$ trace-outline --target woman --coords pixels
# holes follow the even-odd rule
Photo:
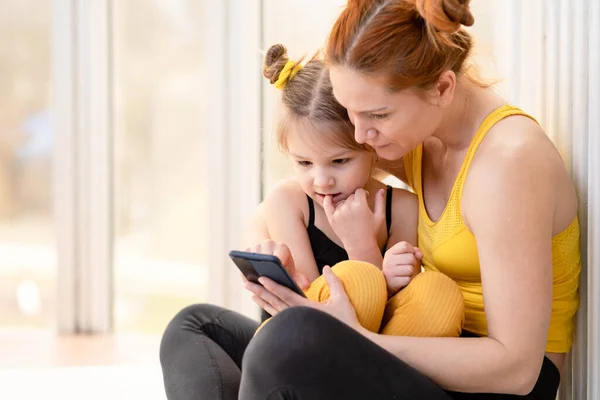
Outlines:
[[[576,191],[554,146],[534,120],[467,75],[465,63],[473,44],[470,35],[460,27],[474,23],[466,1],[351,0],[334,25],[326,49],[334,95],[345,106],[355,127],[355,140],[372,146],[380,157],[390,161],[390,169],[414,189],[420,202],[418,242],[423,254],[424,269],[444,272],[459,285],[465,298],[465,336],[461,338],[425,338],[391,337],[366,332],[358,326],[342,290],[326,305],[310,304],[268,281],[265,288],[250,286],[261,305],[275,313],[292,306],[305,305],[313,309],[293,308],[273,318],[271,329],[249,345],[243,367],[249,370],[240,387],[259,394],[252,398],[265,398],[268,388],[281,387],[300,398],[310,398],[314,392],[328,398],[341,391],[376,398],[410,397],[426,398],[422,391],[437,385],[453,398],[513,398],[509,395],[540,399],[555,399],[565,356],[572,345],[580,265]],[[296,352],[286,341],[273,338],[293,336],[315,324],[324,332],[335,332],[335,338],[323,334],[316,345],[307,337]],[[342,347],[369,351],[344,353],[379,372],[375,378],[355,364],[319,362],[336,354],[343,354]],[[283,365],[319,358],[301,384]],[[331,367],[344,380],[318,379]],[[432,380],[410,382],[413,371]],[[278,362],[266,359],[265,355],[277,355]],[[380,354],[372,343],[388,351]],[[321,308],[335,318],[313,310]],[[353,331],[341,325],[335,319],[345,322]],[[262,367],[260,374],[250,373]]]
[[[246,348],[242,356],[240,399],[294,398],[299,399],[461,399],[555,398],[564,361],[572,343],[580,266],[576,193],[557,151],[534,120],[467,75],[465,62],[472,46],[470,35],[460,27],[474,23],[466,0],[351,0],[332,29],[326,51],[335,98],[347,109],[355,128],[355,140],[373,147],[391,171],[412,186],[419,199],[418,241],[424,269],[443,272],[458,284],[465,299],[465,333],[462,338],[391,337],[363,330],[339,280],[327,269],[323,270],[332,295],[326,303],[313,303],[265,279],[262,286],[246,283],[259,305],[275,316],[252,340],[231,345]],[[293,261],[285,245],[266,242],[253,250],[279,255],[293,273]]]

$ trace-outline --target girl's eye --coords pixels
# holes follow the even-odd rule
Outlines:
[[[339,164],[338,165],[347,163],[350,159],[348,158],[344,158],[340,159],[337,159],[333,160],[334,165],[335,164]]]
[[[297,161],[298,165],[303,166],[310,166],[312,163],[309,161]]]
[[[375,119],[376,120],[382,120],[386,119],[389,115],[389,113],[385,113],[387,114],[371,114],[371,118]]]

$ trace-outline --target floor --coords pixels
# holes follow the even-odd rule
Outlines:
[[[134,335],[57,337],[49,333],[22,331],[0,332],[0,398],[14,400],[52,399],[71,400],[84,398],[88,400],[113,399],[136,399],[161,400],[165,399],[158,357],[159,336]]]

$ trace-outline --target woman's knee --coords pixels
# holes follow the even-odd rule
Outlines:
[[[319,347],[328,342],[327,336],[331,333],[330,324],[340,323],[334,318],[320,311],[306,307],[292,307],[280,313],[274,317],[257,333],[248,346],[244,355],[242,369],[249,379],[265,379],[277,375],[291,373],[297,373],[297,369],[303,365],[305,361],[313,360],[319,352]]]
[[[180,340],[180,335],[181,331],[189,331],[201,333],[205,323],[214,319],[218,314],[224,312],[223,308],[210,304],[194,304],[186,307],[179,311],[170,321],[165,330],[161,339],[160,348],[161,360],[164,353],[172,352],[173,348]]]
[[[228,310],[215,305],[204,303],[199,304],[195,304],[187,306],[181,310],[174,316],[165,330],[165,335],[171,328],[180,329],[190,329],[201,328],[204,323],[212,321],[220,314]]]

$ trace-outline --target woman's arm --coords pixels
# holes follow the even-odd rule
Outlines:
[[[488,151],[484,158],[477,160],[477,168],[471,168],[463,197],[463,209],[467,222],[477,241],[489,338],[415,338],[383,336],[365,333],[368,337],[429,377],[446,389],[464,392],[485,392],[526,394],[531,391],[538,377],[543,358],[551,311],[552,287],[552,228],[554,209],[553,169],[556,161],[548,151],[541,151],[535,141]]]

